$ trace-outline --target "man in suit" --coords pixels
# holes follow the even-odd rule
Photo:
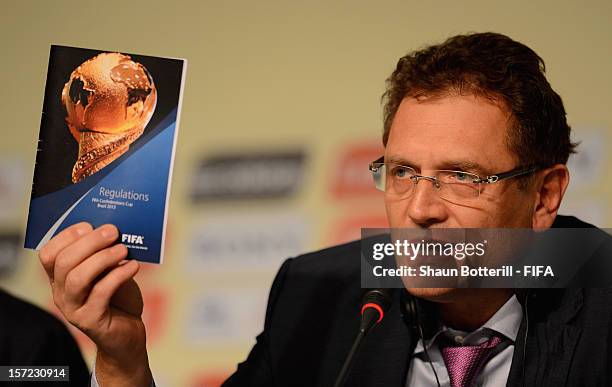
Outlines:
[[[484,33],[459,36],[402,57],[387,83],[383,140],[385,151],[377,166],[384,169],[385,203],[390,226],[406,228],[528,228],[542,231],[552,227],[591,227],[574,218],[556,216],[570,178],[566,163],[574,148],[561,99],[545,79],[543,60],[531,49],[500,34]],[[612,384],[609,350],[612,293],[606,289],[572,289],[521,291],[499,289],[413,288],[408,281],[404,290],[395,293],[388,314],[364,342],[346,382],[351,386],[402,386],[597,385]],[[227,381],[226,386],[332,386],[359,326],[360,290],[360,244],[356,242],[286,260],[272,285],[264,328],[248,358]],[[98,345],[95,375],[100,386],[148,386],[152,383],[145,346],[145,329],[140,316],[143,301],[132,278],[138,269],[137,262],[120,264],[127,254],[124,246],[116,244],[117,230],[109,224],[94,230],[87,224],[76,224],[52,239],[39,254],[53,284],[55,300],[67,319],[87,333]],[[469,181],[471,195],[452,188]],[[407,304],[416,300],[418,316],[407,313]]]
[[[69,382],[46,383],[52,385],[81,387],[89,381],[89,371],[77,344],[64,324],[47,312],[0,289],[0,365],[20,367],[51,366],[69,366]],[[16,384],[21,386],[40,385],[40,382],[15,382],[10,385]]]

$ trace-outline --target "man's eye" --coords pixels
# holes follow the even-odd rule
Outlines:
[[[393,176],[397,178],[408,178],[410,174],[408,170],[405,168],[399,167],[395,167],[392,172]]]
[[[459,181],[468,181],[469,179],[469,175],[463,172],[455,172],[453,175],[454,178]]]

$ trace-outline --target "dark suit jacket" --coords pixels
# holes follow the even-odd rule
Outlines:
[[[11,383],[10,386],[46,386],[51,385],[68,387],[89,386],[89,372],[76,342],[62,322],[47,312],[37,307],[0,290],[0,365],[7,366],[69,366],[70,382],[61,382],[53,383],[47,382]]]
[[[275,279],[270,293],[264,329],[247,359],[225,383],[225,387],[244,386],[332,386],[358,330],[360,301],[360,242],[353,242],[285,261]],[[521,300],[525,312],[517,339],[508,382],[508,386],[612,386],[612,289],[571,288],[531,290]],[[371,331],[357,354],[348,381],[347,386],[404,386],[412,353],[418,339],[401,317],[400,292],[395,292],[393,304],[382,322]],[[558,216],[553,227],[593,227],[574,218]]]

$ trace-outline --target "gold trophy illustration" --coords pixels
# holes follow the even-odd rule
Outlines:
[[[78,156],[72,171],[72,182],[76,183],[97,172],[127,151],[131,143],[141,136],[155,109],[157,100],[157,91],[151,75],[143,65],[132,60],[129,56],[119,53],[101,53],[78,66],[71,74],[63,89],[61,99],[66,111],[66,122],[71,133],[79,145]]]

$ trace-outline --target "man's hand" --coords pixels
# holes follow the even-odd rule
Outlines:
[[[112,386],[138,386],[149,387],[151,383],[151,375],[148,364],[145,327],[141,318],[143,303],[141,292],[133,278],[140,268],[138,262],[133,260],[126,261],[127,249],[123,244],[115,244],[118,238],[118,229],[112,225],[104,225],[94,230],[90,224],[84,222],[68,227],[49,241],[39,253],[39,257],[50,280],[54,302],[66,319],[82,331],[96,343],[98,350],[96,361],[96,377],[101,387]]]

